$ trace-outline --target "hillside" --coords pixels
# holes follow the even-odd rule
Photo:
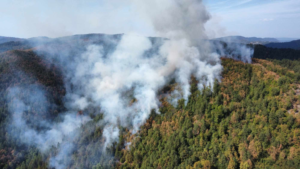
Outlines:
[[[198,91],[195,85],[191,88],[192,94],[187,105],[180,104],[175,108],[163,99],[164,107],[161,108],[162,115],[153,115],[143,127],[137,139],[133,140],[132,146],[124,151],[117,151],[116,156],[121,160],[116,168],[145,168],[149,167],[158,168],[268,168],[272,166],[274,168],[297,168],[300,162],[298,156],[300,136],[299,128],[300,122],[299,110],[297,106],[300,102],[298,95],[295,92],[298,88],[299,81],[294,81],[294,73],[265,60],[255,59],[253,64],[246,64],[228,59],[222,59],[224,69],[222,83],[218,84],[217,81],[212,93],[208,88],[203,91]],[[289,72],[291,76],[286,76],[276,72]],[[123,137],[129,139],[128,134],[124,132]]]
[[[287,49],[291,49],[300,50],[300,40],[293,40],[295,41],[280,43],[269,43],[264,46],[266,46],[272,48]]]
[[[269,48],[262,45],[255,45],[254,47],[255,49],[253,58],[266,59],[275,59],[280,60],[285,59],[294,60],[298,60],[300,57],[300,50],[288,49],[287,49]]]
[[[100,110],[92,108],[78,113],[75,119],[81,119],[81,113],[88,115],[92,120],[80,127],[80,137],[74,141],[75,150],[70,154],[72,161],[68,164],[69,169],[82,168],[100,169],[105,168],[260,168],[297,168],[300,164],[299,154],[300,150],[300,96],[300,72],[298,51],[290,49],[273,49],[258,45],[255,49],[254,59],[252,65],[230,59],[222,58],[223,69],[221,82],[216,81],[212,90],[208,86],[201,90],[198,89],[196,79],[191,77],[191,94],[186,105],[183,99],[179,100],[177,105],[171,104],[169,100],[170,94],[177,86],[176,82],[171,82],[158,93],[161,104],[159,108],[160,114],[152,113],[150,117],[137,133],[133,134],[131,130],[119,126],[119,141],[107,148],[105,155],[102,148],[105,142],[103,138],[103,125],[100,120],[104,118],[102,114],[96,114]],[[65,44],[62,40],[46,40],[47,42],[34,46],[29,45],[27,49],[9,50],[0,54],[0,135],[5,137],[0,137],[0,168],[9,169],[31,169],[35,168],[44,169],[49,168],[50,158],[58,154],[56,145],[49,152],[41,152],[34,146],[27,146],[18,135],[12,135],[7,129],[12,118],[7,105],[15,100],[6,96],[10,89],[19,86],[27,86],[26,90],[19,93],[20,97],[27,101],[31,107],[23,115],[27,123],[41,133],[46,132],[45,126],[40,125],[36,121],[44,121],[51,122],[62,121],[61,117],[67,108],[63,101],[66,94],[66,90],[62,70],[44,58],[42,53],[36,51],[51,44],[54,51],[68,51],[74,58],[79,56],[75,53],[81,51],[87,44],[104,44],[103,35],[80,35],[73,37],[64,37],[71,42],[78,42]],[[37,86],[42,86],[50,103],[54,103],[56,106],[49,107],[49,111],[46,115],[42,100],[34,100],[26,99],[38,92]],[[109,49],[114,48],[113,44],[106,44]],[[120,39],[119,35],[115,35],[115,40]],[[12,132],[19,133],[17,129]]]

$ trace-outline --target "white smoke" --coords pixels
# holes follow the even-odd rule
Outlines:
[[[220,41],[214,41],[212,47],[213,50],[217,52],[220,56],[237,60],[240,60],[246,63],[252,63],[252,57],[254,53],[254,49],[246,45],[240,43],[232,42],[230,40],[226,40],[222,42]]]
[[[37,53],[42,53],[55,64],[61,67],[65,80],[65,87],[67,91],[65,98],[65,105],[68,109],[62,121],[54,123],[45,122],[49,129],[42,133],[38,133],[35,129],[26,126],[22,118],[22,113],[29,108],[20,98],[10,104],[14,119],[12,126],[24,129],[21,136],[25,143],[37,146],[40,150],[44,151],[60,142],[59,153],[50,160],[50,166],[58,169],[65,168],[70,160],[70,155],[74,148],[73,144],[78,136],[80,127],[91,119],[86,115],[82,115],[83,121],[76,118],[77,111],[83,111],[89,107],[100,107],[104,117],[101,122],[104,126],[103,136],[105,140],[104,148],[117,141],[119,137],[119,126],[125,127],[132,130],[132,133],[137,133],[140,127],[148,118],[152,110],[159,114],[158,108],[160,104],[157,96],[162,88],[169,83],[171,79],[175,79],[182,91],[184,100],[188,100],[190,85],[190,79],[192,75],[199,81],[199,90],[206,86],[212,87],[215,79],[220,80],[222,68],[219,55],[206,38],[204,26],[209,19],[209,15],[201,0],[149,0],[145,1],[132,1],[141,12],[149,18],[155,29],[159,34],[167,38],[153,41],[149,38],[134,34],[124,34],[120,40],[105,35],[102,44],[93,44],[86,47],[81,54],[72,55],[73,53],[50,47],[41,48]],[[246,47],[235,52],[243,57],[238,59],[249,62],[251,54]],[[23,106],[16,109],[13,105],[18,103]],[[11,89],[12,93],[18,93],[19,89]],[[112,47],[106,44],[114,44]],[[67,156],[69,160],[64,160]]]
[[[61,156],[70,156],[73,151],[73,141],[78,137],[80,125],[85,123],[90,120],[88,117],[76,118],[76,112],[69,112],[62,116],[61,122],[57,123],[50,122],[44,115],[49,109],[50,104],[46,97],[45,98],[45,93],[41,86],[34,85],[28,86],[22,86],[10,88],[8,90],[7,100],[9,104],[9,110],[12,114],[12,120],[8,128],[9,132],[11,133],[14,138],[19,139],[24,143],[28,144],[28,145],[37,147],[41,152],[45,153],[49,151],[51,147],[54,147],[61,143],[61,146],[57,147],[61,149],[56,157],[50,160],[50,165],[58,169],[62,169],[70,163],[70,159],[63,161]],[[37,128],[29,125],[23,116],[30,116],[26,118],[33,120],[34,121],[30,122],[35,124]],[[34,114],[26,113],[30,111],[35,112],[36,107],[42,107],[39,105],[43,105],[41,110],[37,112],[39,114]]]
[[[199,86],[212,86],[215,78],[220,78],[220,73],[222,69],[218,59],[214,65],[209,63],[205,60],[201,60],[200,51],[195,47],[189,46],[188,40],[165,40],[157,52],[146,53],[155,47],[148,38],[137,35],[128,34],[123,35],[114,52],[105,57],[103,53],[103,46],[98,46],[94,45],[88,46],[86,52],[74,60],[72,70],[67,70],[71,83],[80,90],[67,91],[67,97],[73,108],[84,109],[91,105],[100,106],[104,114],[104,121],[107,125],[104,129],[104,136],[106,139],[106,145],[118,140],[118,125],[133,129],[133,133],[137,132],[139,128],[147,119],[150,113],[153,108],[158,114],[159,101],[157,98],[158,91],[164,87],[169,82],[171,78],[175,78],[183,90],[184,99],[188,99],[190,86],[189,79],[193,73],[200,81]],[[124,93],[128,91],[132,91],[132,98],[128,98],[124,97]],[[207,57],[212,57],[216,54],[207,54]],[[137,100],[131,104],[129,103],[133,99]]]

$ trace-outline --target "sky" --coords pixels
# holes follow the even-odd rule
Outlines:
[[[281,37],[300,38],[300,0],[203,0],[212,15],[213,20],[217,20],[220,25],[226,29],[226,34],[233,35],[251,36],[264,37]]]
[[[134,4],[134,0],[25,0],[0,0],[0,36],[6,36],[26,38],[41,36],[55,37],[66,36],[76,34],[99,33],[115,34],[118,33],[136,33],[148,36],[155,36],[155,32],[145,16],[140,14]],[[210,20],[206,25],[209,38],[213,38],[232,35],[239,35],[249,37],[277,37],[300,38],[300,0],[203,0],[211,16]]]

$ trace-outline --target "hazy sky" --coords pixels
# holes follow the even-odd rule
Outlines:
[[[151,25],[144,16],[137,12],[136,7],[132,2],[135,0],[25,0],[0,0],[0,36],[24,37],[25,38],[39,36],[57,37],[75,34],[96,33],[108,33],[110,34],[135,32],[146,35],[155,35]],[[265,37],[283,37],[300,38],[300,0],[203,0],[211,14],[212,18],[207,25],[208,33],[210,37],[216,37],[230,35],[235,35]]]
[[[209,10],[213,16],[215,16],[221,25],[226,28],[227,33],[232,34],[236,34],[246,36],[273,37],[283,37],[300,38],[300,0],[204,0]]]

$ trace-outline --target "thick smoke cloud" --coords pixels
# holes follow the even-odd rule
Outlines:
[[[185,0],[187,1],[177,0],[173,1],[167,0],[163,1],[157,0],[151,0],[141,1],[135,0],[133,1],[136,6],[136,8],[141,10],[141,13],[144,13],[152,23],[154,28],[161,36],[165,36],[174,39],[187,39],[191,43],[190,45],[196,46],[201,44],[201,40],[206,39],[205,26],[206,22],[210,19],[210,16],[201,0]]]
[[[63,74],[66,92],[64,105],[67,109],[59,122],[51,122],[44,120],[39,122],[45,129],[40,133],[34,128],[27,125],[22,116],[30,107],[30,100],[38,98],[40,104],[44,105],[46,113],[49,106],[43,90],[39,87],[35,86],[29,87],[37,92],[31,96],[28,103],[19,94],[21,90],[30,90],[26,87],[11,88],[7,97],[11,99],[10,106],[10,111],[13,117],[11,128],[18,128],[22,133],[19,137],[24,138],[24,143],[35,146],[43,152],[47,151],[53,146],[60,144],[58,154],[50,159],[50,166],[59,169],[69,166],[70,156],[74,149],[74,142],[79,136],[80,127],[92,119],[84,113],[79,121],[75,114],[79,111],[85,112],[90,107],[102,109],[97,114],[103,113],[104,117],[100,123],[103,127],[104,149],[119,140],[119,126],[130,129],[133,134],[137,133],[140,127],[148,118],[152,110],[158,113],[160,104],[158,97],[159,91],[173,79],[177,82],[183,97],[187,102],[190,86],[190,79],[192,75],[199,81],[198,88],[212,87],[215,79],[221,80],[221,75],[222,68],[219,56],[227,56],[247,62],[251,61],[251,49],[237,45],[230,48],[231,52],[227,52],[222,46],[210,43],[206,38],[204,26],[209,18],[209,14],[200,0],[171,0],[157,1],[132,1],[137,9],[141,10],[143,15],[147,14],[153,26],[159,34],[166,38],[149,38],[134,34],[129,34],[113,36],[101,36],[101,42],[81,47],[81,39],[75,40],[64,39],[59,42],[71,49],[60,50],[55,44],[41,47],[36,52],[60,68]],[[15,107],[16,104],[21,106]]]
[[[116,47],[115,51],[106,57],[103,54],[103,47],[94,45],[87,47],[87,51],[75,60],[76,63],[72,70],[68,70],[70,79],[75,86],[79,84],[79,91],[69,91],[67,96],[73,104],[72,107],[83,109],[87,108],[89,104],[100,105],[104,115],[104,121],[108,124],[104,129],[104,135],[106,139],[106,145],[108,145],[113,141],[117,141],[118,135],[110,133],[118,133],[117,125],[133,129],[134,134],[148,117],[153,108],[158,112],[159,102],[157,98],[158,91],[172,78],[175,78],[182,88],[184,94],[184,98],[187,99],[189,92],[189,81],[192,74],[195,74],[201,82],[200,85],[208,86],[213,84],[214,79],[219,77],[220,72],[222,68],[220,64],[211,65],[205,61],[200,61],[200,54],[197,48],[189,46],[185,40],[176,41],[168,40],[164,41],[156,53],[149,51],[155,47],[148,38],[136,35],[124,35]],[[133,98],[128,98],[124,97],[124,93],[131,90]],[[134,98],[136,101],[130,105],[130,101]],[[89,103],[87,100],[93,100]]]

